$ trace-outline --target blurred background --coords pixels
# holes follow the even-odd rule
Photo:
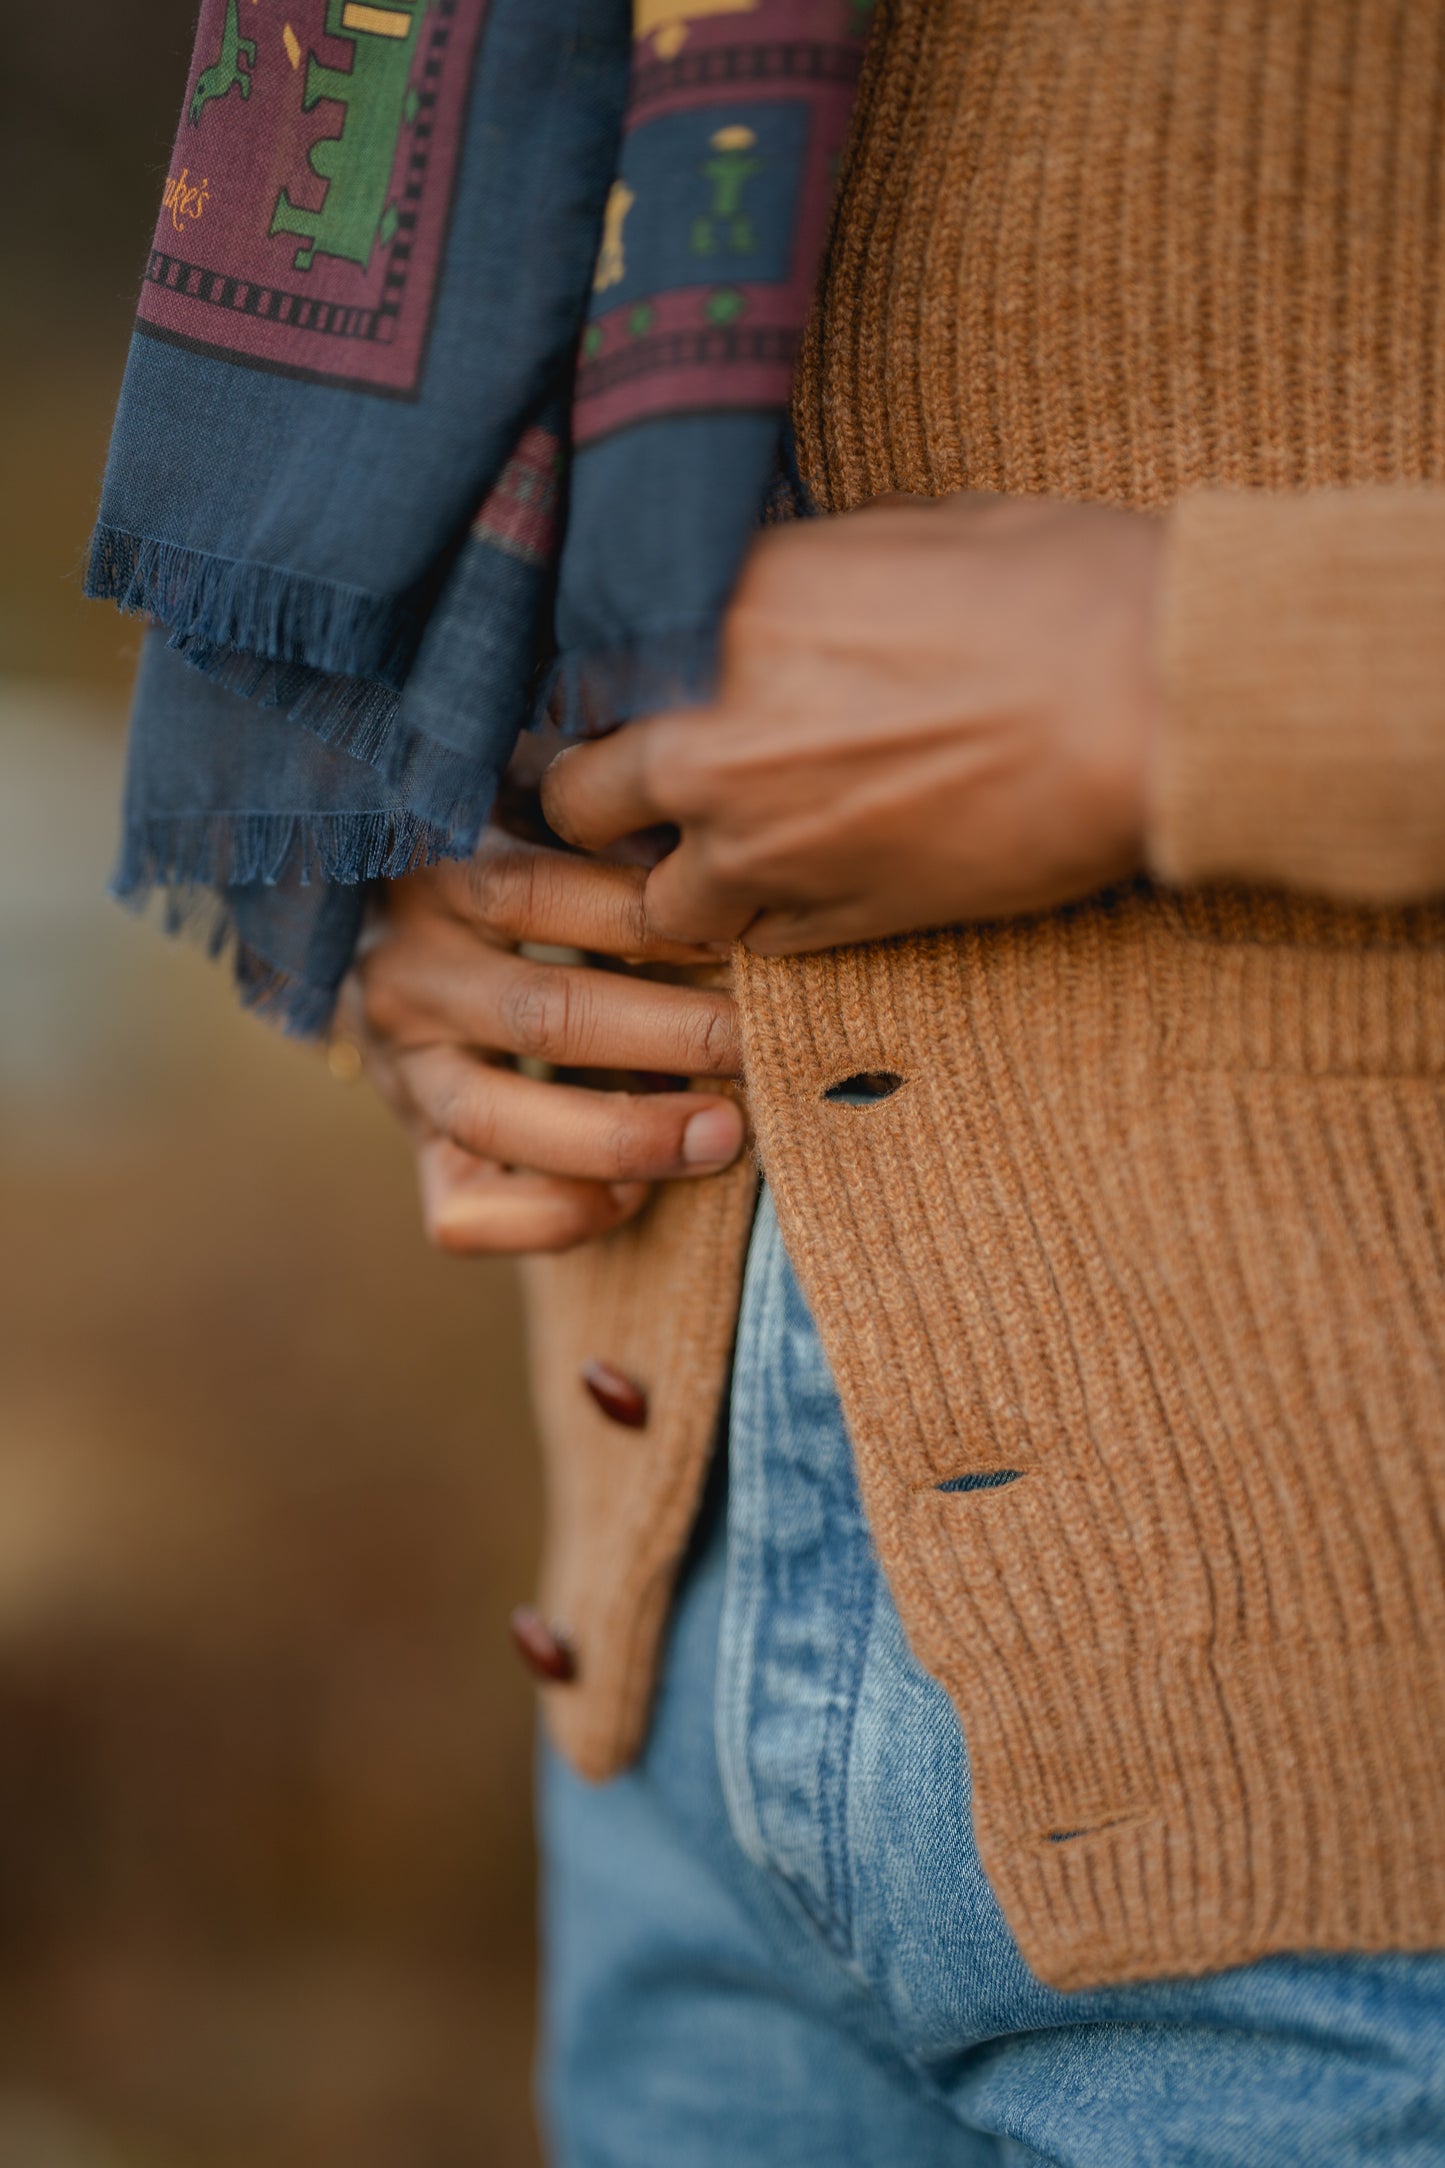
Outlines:
[[[514,1290],[506,1268],[441,1260],[422,1245],[404,1147],[368,1094],[234,1011],[222,974],[105,901],[135,629],[80,596],[80,575],[131,318],[187,69],[193,0],[72,0],[7,18],[0,133],[6,173],[0,397],[0,1949],[0,2168],[529,2168],[537,2160],[527,2093],[532,2022],[531,1695],[506,1646],[505,1613],[531,1587],[537,1503]]]

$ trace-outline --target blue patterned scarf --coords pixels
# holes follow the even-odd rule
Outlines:
[[[547,703],[569,728],[605,726],[709,692],[719,620],[778,464],[795,352],[808,311],[872,3],[868,0],[392,0],[206,0],[117,415],[86,586],[151,620],[132,722],[119,893],[136,902],[162,886],[173,927],[200,913],[215,948],[231,945],[241,995],[301,1032],[324,1030],[359,933],[368,882],[474,849],[518,733]]]

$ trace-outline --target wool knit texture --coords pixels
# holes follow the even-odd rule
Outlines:
[[[968,1742],[981,1856],[1028,1963],[1060,1988],[1215,1969],[1285,1950],[1418,1949],[1445,1941],[1445,885],[1445,7],[1416,0],[883,0],[794,408],[802,468],[824,511],[845,511],[887,491],[1031,493],[1161,511],[1171,525],[1160,652],[1167,707],[1151,781],[1148,878],[1048,918],[736,967],[757,1151],[843,1397],[874,1540],[915,1652],[953,1696]],[[547,1690],[548,1722],[578,1767],[605,1778],[640,1746],[670,1588],[700,1490],[725,1372],[753,1179],[746,1167],[710,1183],[673,1185],[632,1229],[530,1275],[555,1531],[542,1598],[576,1642],[577,1683]],[[650,1428],[621,1433],[585,1400],[575,1371],[589,1354],[619,1361],[651,1394]],[[842,1078],[881,1069],[903,1079],[893,1096],[859,1107],[823,1097]],[[1011,1484],[947,1492],[949,1477],[1006,1468]]]

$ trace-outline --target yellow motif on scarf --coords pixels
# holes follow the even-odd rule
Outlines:
[[[634,191],[620,178],[613,182],[605,210],[603,235],[594,278],[594,290],[603,291],[623,281],[626,274],[623,232],[626,217],[636,199]]]
[[[716,15],[753,12],[759,0],[634,0],[634,36],[638,39],[651,37],[656,54],[663,59],[672,58],[687,41],[690,21]]]

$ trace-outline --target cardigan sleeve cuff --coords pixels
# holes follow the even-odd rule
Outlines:
[[[1211,491],[1187,497],[1171,512],[1160,633],[1160,660],[1165,702],[1150,788],[1147,856],[1160,879],[1178,885],[1223,879],[1282,884],[1358,902],[1405,902],[1445,890],[1445,487],[1372,486],[1285,497]]]

